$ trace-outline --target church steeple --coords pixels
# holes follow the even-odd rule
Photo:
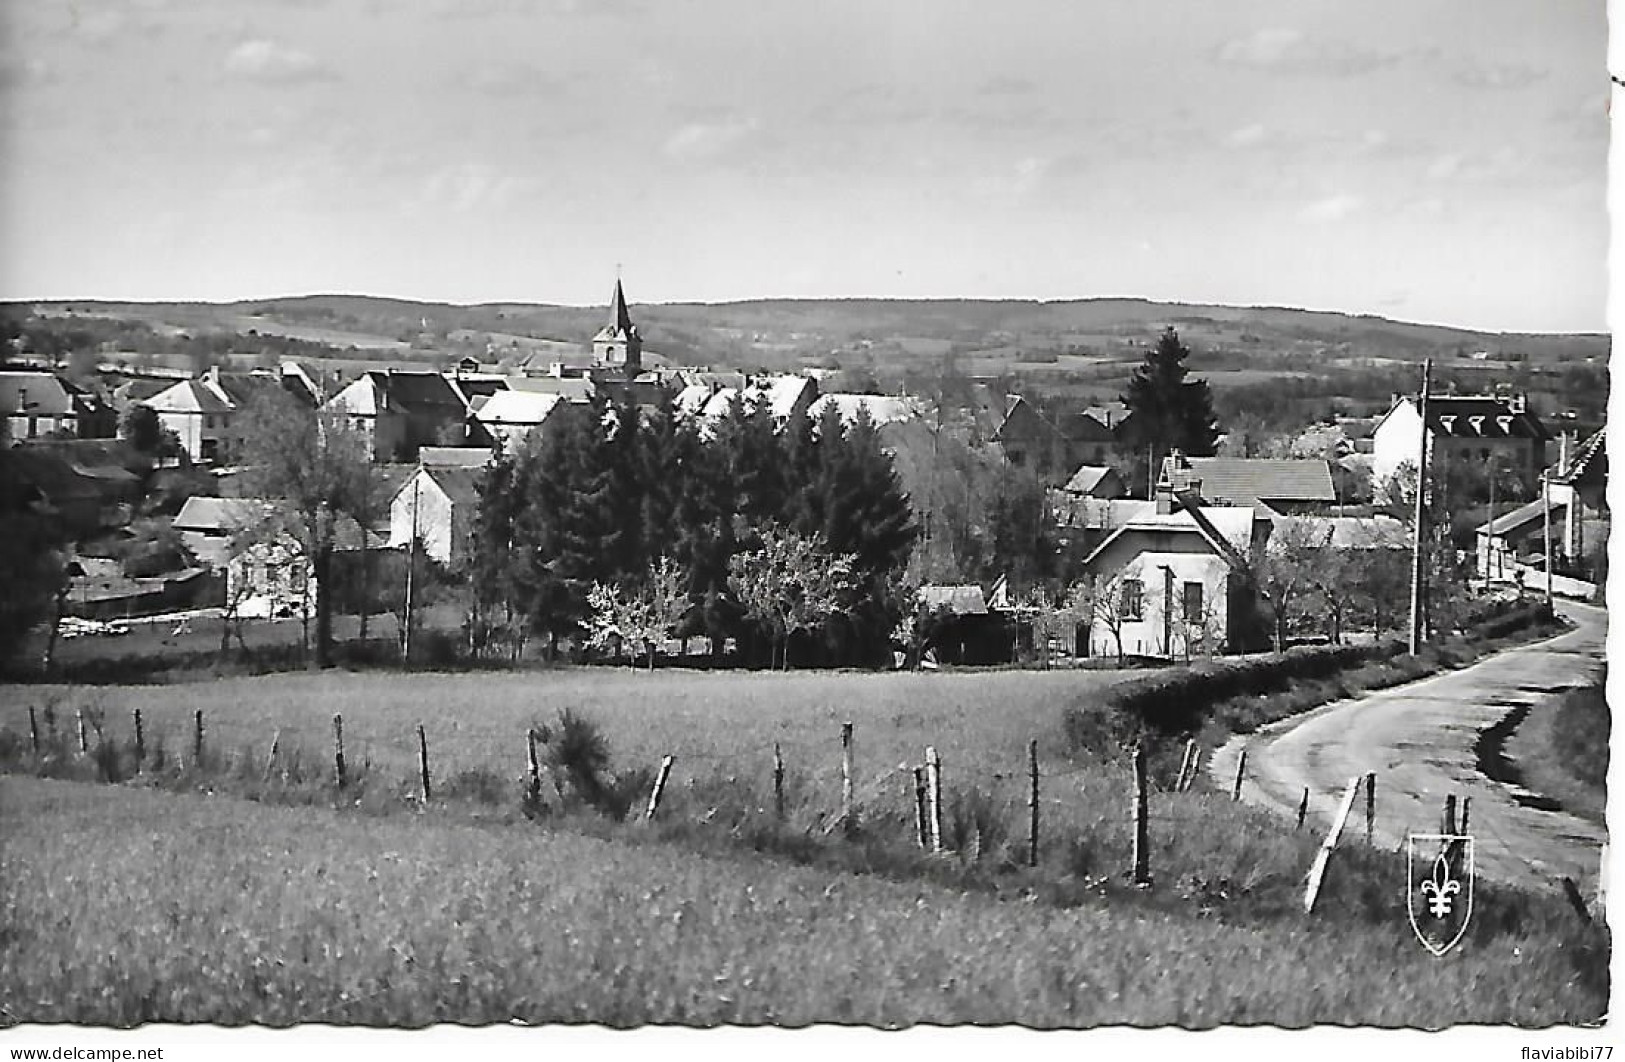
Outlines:
[[[621,280],[617,277],[610,305],[609,320],[593,339],[593,355],[596,366],[622,368],[628,377],[637,376],[641,371],[641,337],[630,316]]]
[[[611,327],[623,333],[629,333],[633,327],[627,307],[621,280],[617,277],[611,302],[609,323]]]

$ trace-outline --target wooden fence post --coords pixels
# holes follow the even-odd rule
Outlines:
[[[1037,867],[1039,863],[1040,837],[1040,781],[1037,752],[1038,745],[1037,739],[1029,741],[1028,760],[1030,788],[1029,793],[1030,826],[1029,849],[1029,867]]]
[[[430,802],[432,794],[429,762],[425,730],[423,725],[419,724],[416,729],[419,745],[420,773],[422,797],[425,806]]]
[[[1456,832],[1456,794],[1452,793],[1444,799],[1444,817],[1439,826],[1439,832],[1448,835]]]
[[[783,823],[785,816],[784,793],[785,767],[779,743],[775,742],[773,768],[774,807],[775,821]]]
[[[47,704],[43,711],[48,740],[51,745],[55,746],[57,741],[57,733],[56,718],[54,708],[51,704]]]
[[[1376,772],[1368,772],[1365,781],[1365,835],[1367,845],[1372,845],[1374,837]]]
[[[341,714],[336,713],[333,717],[335,776],[337,788],[341,790],[345,788],[346,782],[346,775]]]
[[[1196,743],[1194,738],[1187,741],[1175,786],[1175,791],[1182,792],[1188,788],[1189,783],[1188,776],[1191,772]]]
[[[1296,829],[1300,829],[1304,826],[1307,814],[1310,794],[1307,786],[1303,791],[1302,797],[1297,814]]]
[[[929,849],[934,855],[943,851],[941,780],[941,760],[934,746],[927,746],[925,753],[925,768],[927,788],[926,796]]]
[[[135,708],[132,713],[135,751],[137,771],[140,770],[145,758],[145,745],[143,719],[141,708]]]
[[[83,707],[77,707],[76,712],[76,724],[78,744],[80,755],[88,754],[88,744]]]
[[[37,756],[39,752],[40,744],[37,719],[36,714],[36,710],[33,706],[29,706],[28,710],[29,720],[29,728],[31,747],[33,754]]]
[[[1232,796],[1233,801],[1239,801],[1240,794],[1247,761],[1247,748],[1242,748],[1237,761]]]
[[[1146,759],[1143,745],[1135,744],[1132,760],[1133,772],[1133,785],[1132,882],[1138,886],[1149,886],[1152,882],[1149,859],[1148,810],[1148,783]]]
[[[1328,833],[1317,854],[1308,876],[1304,900],[1304,910],[1306,914],[1312,913],[1323,883],[1329,859],[1348,818],[1359,790],[1362,780],[1358,775],[1350,780]]]
[[[926,823],[925,796],[925,768],[916,765],[915,772],[915,835],[920,841],[920,849],[931,849],[931,831]]]
[[[1470,794],[1462,798],[1460,810],[1459,834],[1466,835],[1469,831],[1469,824],[1471,800]]]
[[[853,750],[852,746],[853,728],[852,722],[844,722],[841,727],[842,769],[841,813],[841,828],[849,832],[853,826]]]
[[[537,734],[535,728],[527,728],[526,735],[527,759],[527,777],[526,800],[528,806],[534,809],[540,805],[540,767],[537,749]]]
[[[1565,876],[1561,880],[1565,897],[1583,924],[1590,924],[1592,919],[1577,885],[1573,879]]]
[[[644,819],[648,821],[652,820],[657,811],[674,759],[673,755],[666,755],[662,760],[657,777],[651,792]]]
[[[194,770],[201,770],[204,742],[204,716],[202,708],[195,711],[194,722],[193,765]]]
[[[268,752],[262,777],[262,781],[269,781],[279,750],[281,730],[279,727],[275,732]]]

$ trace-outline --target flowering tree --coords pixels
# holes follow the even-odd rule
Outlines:
[[[769,525],[760,532],[760,547],[736,554],[729,560],[729,588],[748,618],[767,628],[776,648],[782,648],[783,667],[787,670],[789,637],[800,631],[815,629],[841,609],[844,600],[856,590],[855,559],[851,554],[832,555],[822,548],[820,541]]]
[[[645,578],[633,584],[629,591],[618,584],[594,583],[587,594],[589,644],[601,647],[629,644],[644,647],[650,671],[654,668],[656,645],[667,637],[683,618],[690,605],[683,569],[669,557],[661,556],[650,568]]]

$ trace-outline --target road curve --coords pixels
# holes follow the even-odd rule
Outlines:
[[[1603,673],[1607,618],[1604,609],[1559,600],[1557,610],[1576,627],[1550,639],[1504,651],[1471,666],[1327,706],[1236,738],[1214,754],[1208,770],[1228,790],[1241,748],[1248,750],[1241,799],[1294,818],[1307,786],[1312,820],[1326,828],[1351,777],[1377,772],[1374,844],[1401,849],[1407,832],[1437,833],[1445,796],[1472,797],[1469,831],[1475,838],[1477,872],[1486,877],[1535,888],[1556,887],[1561,877],[1574,878],[1588,897],[1595,893],[1605,830],[1561,810],[1548,810],[1525,789],[1487,777],[1479,768],[1474,746],[1483,732],[1523,705],[1537,712],[1555,706],[1560,691],[1586,684]],[[1364,836],[1363,792],[1344,838]]]

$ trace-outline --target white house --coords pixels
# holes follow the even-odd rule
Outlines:
[[[500,442],[507,452],[514,453],[530,433],[548,421],[568,401],[560,394],[508,390],[496,392],[479,404],[472,417],[493,442]]]
[[[407,547],[416,533],[426,556],[448,566],[468,557],[483,468],[460,466],[426,467],[418,468],[395,492],[390,504],[390,526],[387,544],[392,547]]]
[[[1542,423],[1528,408],[1523,395],[1430,395],[1428,399],[1428,436],[1429,468],[1432,473],[1458,466],[1484,468],[1494,461],[1518,476],[1527,491],[1533,491],[1545,462],[1545,445],[1551,437]],[[1420,461],[1422,423],[1415,399],[1398,395],[1372,433],[1372,482],[1381,483],[1408,461],[1413,467]]]
[[[1087,640],[1090,655],[1188,656],[1241,649],[1251,636],[1250,626],[1257,612],[1248,560],[1261,552],[1272,527],[1268,518],[1251,506],[1200,506],[1186,482],[1170,481],[1170,465],[1166,461],[1155,502],[1125,508],[1125,519],[1114,525],[1082,562],[1083,577],[1091,582],[1098,603],[1088,625]]]
[[[171,523],[199,563],[226,574],[226,598],[241,616],[256,617],[299,615],[315,600],[315,580],[294,537],[276,528],[274,502],[263,498],[219,498],[194,496],[188,499]]]

